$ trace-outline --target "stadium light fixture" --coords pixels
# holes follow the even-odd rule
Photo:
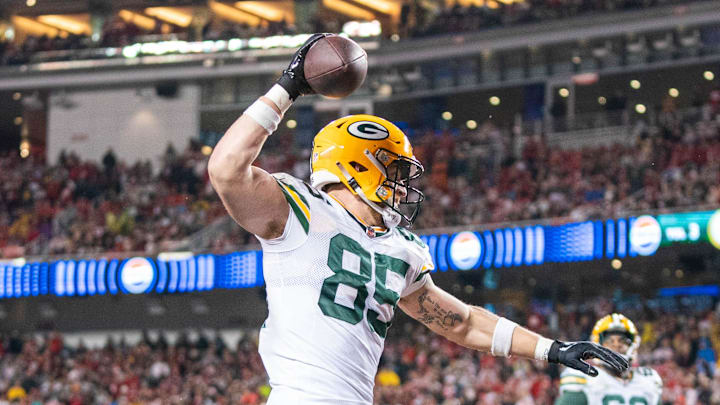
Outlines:
[[[679,96],[679,92],[678,89],[674,88],[670,88],[668,91],[668,93],[671,97],[676,98]]]
[[[638,89],[641,87],[641,82],[635,79],[630,81],[630,87],[637,90]]]
[[[473,130],[477,128],[477,122],[474,120],[468,120],[466,123],[467,128]]]
[[[89,23],[59,15],[44,15],[37,18],[38,21],[44,24],[52,26],[76,35],[90,35],[92,30]]]
[[[236,8],[259,17],[266,20],[277,22],[282,21],[286,16],[285,12],[276,8],[268,6],[269,3],[253,1],[239,1],[233,4]]]
[[[216,14],[225,20],[232,21],[237,23],[246,24],[253,26],[257,26],[261,23],[261,19],[258,17],[236,8],[216,1],[210,1],[209,4],[210,9]]]
[[[184,28],[189,26],[192,20],[192,15],[184,13],[174,8],[166,7],[151,7],[145,9],[144,13],[150,16],[155,17],[166,22],[179,26]]]
[[[153,19],[138,13],[123,9],[118,12],[118,16],[126,22],[131,23],[145,30],[152,31],[155,27],[156,23]]]
[[[362,0],[361,3],[365,6],[381,13],[386,14],[393,16],[398,16],[400,11],[400,2],[394,3],[385,0]]]
[[[501,103],[501,99],[500,98],[496,96],[493,96],[489,98],[490,105],[497,106]]]
[[[448,121],[452,119],[453,118],[453,114],[449,111],[446,111],[442,113],[441,116],[443,120]]]
[[[35,36],[41,36],[46,35],[52,38],[56,37],[60,32],[60,30],[54,27],[46,25],[29,18],[17,16],[12,16],[11,20],[14,27],[19,30]]]
[[[345,15],[347,15],[357,19],[366,20],[372,20],[376,18],[374,14],[369,11],[341,0],[323,0],[322,5],[327,8]]]
[[[646,111],[647,110],[645,105],[641,104],[636,104],[635,107],[635,111],[639,114],[644,114]]]
[[[713,72],[708,70],[706,71],[704,71],[703,76],[706,80],[710,81],[714,80],[715,76]]]

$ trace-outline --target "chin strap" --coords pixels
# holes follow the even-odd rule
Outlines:
[[[360,198],[374,210],[381,215],[385,226],[392,229],[398,226],[402,219],[400,214],[390,209],[381,207],[376,203],[369,200],[358,183],[349,173],[340,162],[337,162],[337,166],[347,182],[353,189]]]

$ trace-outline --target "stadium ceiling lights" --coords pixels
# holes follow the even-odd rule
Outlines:
[[[144,13],[150,16],[155,17],[166,22],[179,26],[184,28],[189,26],[193,18],[191,14],[184,13],[176,8],[164,7],[151,7],[145,9]]]
[[[381,13],[390,15],[395,16],[399,15],[400,9],[400,3],[391,2],[386,0],[362,0],[361,3],[365,6]]]
[[[156,24],[155,20],[144,15],[127,10],[123,9],[118,12],[118,16],[126,22],[131,23],[145,30],[150,31],[154,29]]]
[[[247,24],[251,26],[258,26],[262,20],[256,16],[231,6],[215,1],[210,1],[209,6],[212,11],[223,19],[242,24]]]
[[[345,15],[347,15],[360,20],[372,20],[376,18],[374,14],[367,10],[349,3],[345,1],[341,0],[323,0],[322,5],[327,8]]]
[[[282,10],[275,7],[270,6],[270,4],[264,2],[250,1],[239,1],[233,4],[236,8],[259,17],[266,20],[277,22],[283,21],[285,19],[287,20],[290,13],[286,13]]]
[[[41,23],[55,27],[64,31],[66,31],[76,35],[90,35],[92,31],[89,23],[84,21],[80,21],[76,19],[61,15],[45,15],[37,17],[37,20]]]
[[[24,31],[31,35],[37,36],[41,36],[45,35],[51,38],[57,37],[60,33],[60,30],[54,27],[41,23],[29,18],[17,16],[12,16],[11,19],[12,23],[16,30]]]

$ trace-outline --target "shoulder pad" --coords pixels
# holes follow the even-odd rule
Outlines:
[[[278,183],[292,211],[297,218],[306,234],[308,233],[311,220],[311,212],[308,200],[310,195],[304,182],[292,176],[285,173],[276,173],[272,175]]]
[[[412,242],[416,244],[422,248],[426,248],[427,246],[426,245],[417,235],[403,227],[398,226],[396,228],[401,236],[407,240]]]

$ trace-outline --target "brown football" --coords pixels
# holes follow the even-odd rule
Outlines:
[[[342,98],[348,96],[362,84],[367,74],[367,54],[356,42],[350,39],[333,34],[323,38],[314,43],[308,51],[304,63],[304,74],[308,83],[315,92],[330,98]]]

